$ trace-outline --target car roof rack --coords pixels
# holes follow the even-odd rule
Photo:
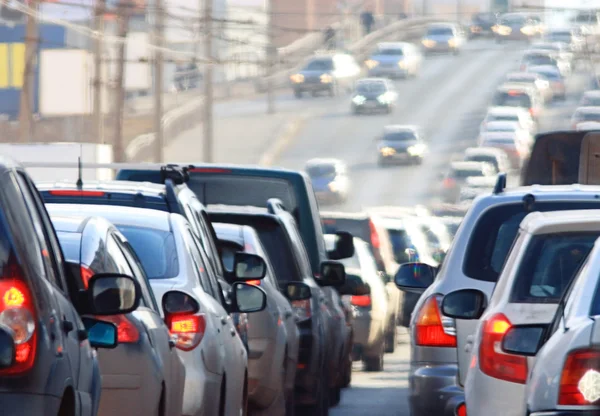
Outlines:
[[[507,183],[507,177],[506,173],[499,173],[492,193],[496,195],[501,193],[505,190]]]
[[[189,181],[189,171],[186,167],[182,167],[178,165],[174,164],[168,164],[160,167],[161,182],[166,183],[167,178],[168,179],[172,180],[175,185],[180,185],[185,183]]]
[[[283,203],[280,199],[276,198],[271,198],[267,200],[267,209],[269,214],[275,215],[279,213],[279,211],[287,211]]]

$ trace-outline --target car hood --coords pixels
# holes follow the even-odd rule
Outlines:
[[[423,38],[425,39],[437,42],[447,42],[455,37],[451,35],[427,35]]]
[[[412,140],[406,141],[381,140],[379,146],[382,147],[390,147],[399,150],[404,150],[411,146],[417,144],[417,141]]]

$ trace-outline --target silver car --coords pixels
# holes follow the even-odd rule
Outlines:
[[[467,341],[465,348],[471,350],[473,354],[465,385],[466,406],[469,412],[476,415],[503,416],[521,416],[521,405],[523,401],[529,364],[527,357],[519,354],[507,354],[495,347],[501,344],[512,326],[550,324],[556,311],[558,303],[579,267],[588,255],[600,233],[600,210],[581,210],[543,213],[535,212],[527,215],[520,225],[518,236],[508,257],[489,302],[482,292],[470,289],[464,289],[445,295],[442,306],[442,313],[457,319],[479,319],[479,326],[472,342]],[[478,302],[479,308],[468,307]],[[488,305],[483,313],[484,304]]]
[[[376,49],[365,63],[368,69],[368,77],[390,77],[394,78],[399,77],[406,78],[416,76],[420,70],[423,58],[421,52],[415,45],[404,42],[385,42],[377,44]]]
[[[497,193],[477,198],[464,218],[451,247],[439,271],[428,265],[415,263],[401,266],[395,278],[396,284],[404,291],[422,294],[414,310],[410,323],[411,343],[411,367],[409,375],[409,404],[412,416],[453,414],[458,405],[464,401],[463,388],[471,361],[471,351],[465,349],[469,338],[474,335],[478,321],[449,318],[441,313],[441,303],[446,294],[460,289],[469,288],[480,290],[487,296],[491,295],[522,220],[533,209],[543,212],[564,210],[600,208],[600,202],[597,198],[600,187],[575,185],[558,187],[548,186],[524,187],[504,191],[502,186],[496,186]]]
[[[267,294],[267,308],[259,313],[251,314],[248,318],[248,343],[249,347],[248,370],[248,392],[250,405],[264,410],[270,414],[283,414],[286,410],[286,404],[293,407],[293,394],[299,346],[299,332],[290,302],[281,292],[273,269],[257,233],[252,227],[230,224],[212,223],[219,240],[219,246],[224,265],[228,272],[233,273],[236,252],[245,252],[262,256],[267,266],[267,272],[265,278],[248,283],[260,286]]]

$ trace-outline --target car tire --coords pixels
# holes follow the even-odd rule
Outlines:
[[[393,319],[393,320],[390,326],[391,326],[386,334],[385,339],[385,353],[393,353],[395,352],[395,348],[397,341],[396,328],[394,324],[395,323],[395,319]]]
[[[340,403],[341,399],[341,386],[337,386],[337,387],[330,389],[329,396],[329,406],[331,407],[335,407]]]
[[[290,391],[289,393],[288,391],[287,397],[285,403],[285,416],[295,416],[296,412],[295,401],[294,391]]]
[[[363,361],[364,363],[364,367],[365,371],[370,372],[379,372],[383,371],[384,362],[384,352],[382,348],[380,353],[376,356],[372,357],[364,357]]]
[[[342,379],[342,383],[340,387],[345,388],[349,387],[352,381],[352,369],[353,357],[351,353],[349,353],[347,358]]]
[[[302,91],[298,90],[294,90],[294,94],[295,98],[299,98],[298,99],[302,98],[303,94]]]

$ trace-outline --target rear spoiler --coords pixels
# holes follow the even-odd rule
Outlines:
[[[521,185],[528,186],[537,184],[542,185],[592,184],[596,185],[600,184],[600,131],[595,132],[583,131],[560,131],[537,135],[529,160],[522,172]]]

